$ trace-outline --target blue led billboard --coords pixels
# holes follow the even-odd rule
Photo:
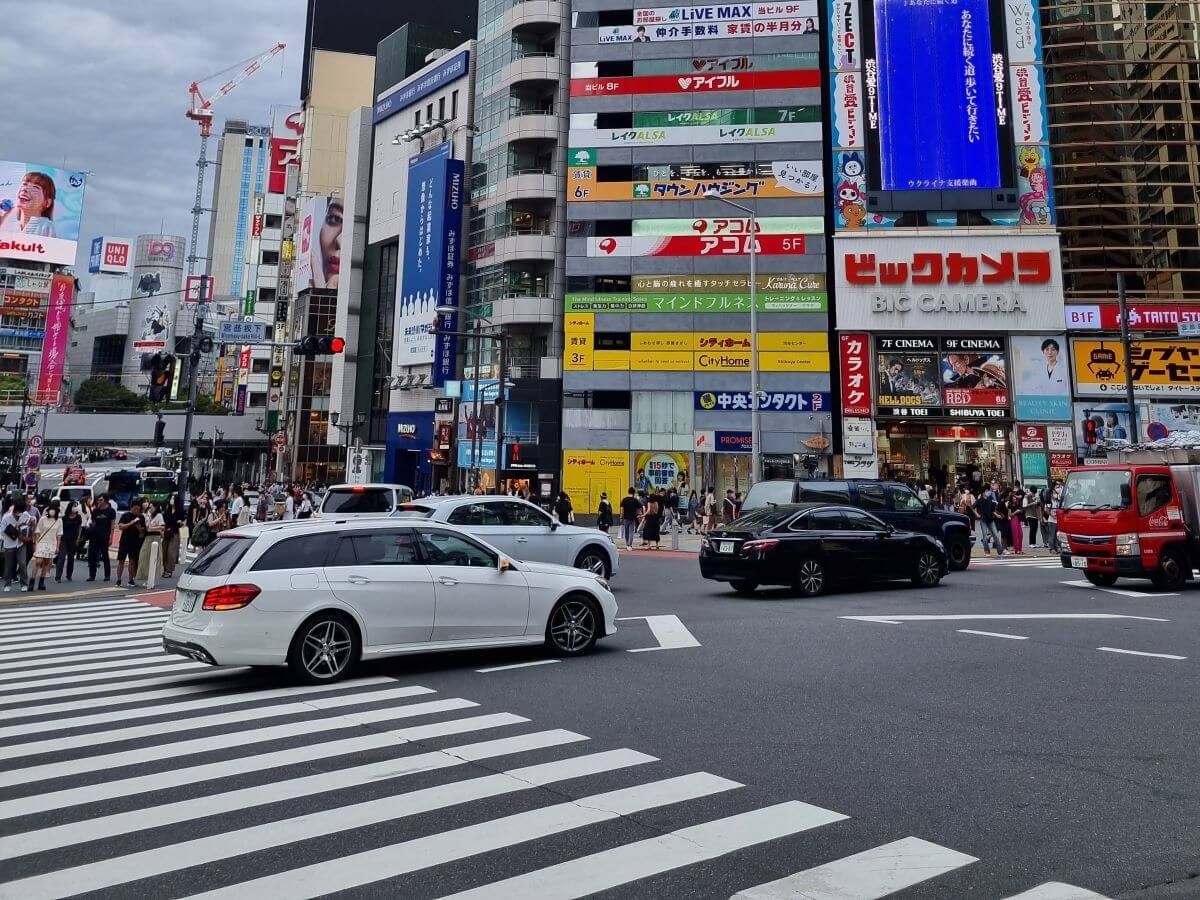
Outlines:
[[[886,191],[992,189],[1003,186],[996,109],[1005,109],[1005,64],[1001,45],[994,65],[989,0],[873,0],[875,49],[878,68],[879,188]]]

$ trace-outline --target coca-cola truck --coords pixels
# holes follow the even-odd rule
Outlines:
[[[1109,463],[1069,469],[1057,519],[1057,541],[1063,567],[1079,570],[1094,585],[1111,586],[1121,577],[1149,579],[1159,590],[1177,590],[1193,578],[1193,572],[1200,564],[1200,446],[1109,451]]]

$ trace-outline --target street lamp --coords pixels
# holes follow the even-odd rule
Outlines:
[[[708,188],[704,196],[724,203],[747,214],[750,222],[749,281],[750,302],[751,416],[752,450],[751,473],[751,484],[760,480],[761,472],[760,462],[761,454],[760,438],[759,365],[757,348],[758,342],[756,299],[757,263],[757,215],[755,210],[732,201],[723,196],[714,188]]]

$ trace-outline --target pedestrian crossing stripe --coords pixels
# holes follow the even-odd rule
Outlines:
[[[46,616],[21,617],[39,633],[32,647],[0,649],[0,709],[0,899],[66,896],[139,883],[138,892],[156,894],[155,881],[188,870],[188,884],[204,898],[263,896],[313,897],[387,882],[407,874],[504,851],[528,860],[527,846],[616,821],[647,834],[538,868],[522,864],[518,874],[487,883],[486,868],[462,867],[459,900],[580,897],[710,862],[755,846],[835,825],[848,815],[793,799],[715,817],[719,797],[737,798],[744,785],[708,771],[667,772],[668,763],[632,748],[598,748],[588,736],[560,728],[540,728],[519,714],[482,710],[474,700],[440,696],[431,688],[381,676],[330,685],[267,688],[240,669],[220,673],[194,663],[174,666],[105,657],[123,644],[104,615],[87,628],[78,619],[49,608]],[[815,900],[871,900],[973,864],[975,858],[913,836],[864,850],[736,894],[748,900],[801,896]],[[1050,881],[1019,895],[1024,900],[1104,900],[1097,894]],[[661,809],[694,822],[664,833],[640,822],[637,814]],[[294,850],[307,841],[331,838],[324,846],[343,851],[317,863]],[[354,843],[353,834],[384,825],[400,833],[385,842]],[[440,811],[457,825],[426,833]],[[83,683],[61,689],[49,669]],[[623,786],[601,790],[594,782],[619,775]],[[426,815],[417,834],[402,823]],[[496,804],[504,797],[515,798],[517,813]]]

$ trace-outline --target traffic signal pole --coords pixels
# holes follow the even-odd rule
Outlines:
[[[1119,310],[1124,367],[1126,401],[1128,406],[1130,427],[1129,441],[1132,445],[1140,442],[1131,363],[1132,356],[1126,295],[1125,272],[1117,272],[1117,283]]]
[[[185,506],[190,502],[190,482],[194,412],[198,394],[198,374],[201,355],[200,342],[204,336],[203,327],[208,308],[208,292],[209,276],[201,275],[200,294],[195,315],[194,328],[191,345],[188,387],[188,393],[179,476],[179,482]]]

